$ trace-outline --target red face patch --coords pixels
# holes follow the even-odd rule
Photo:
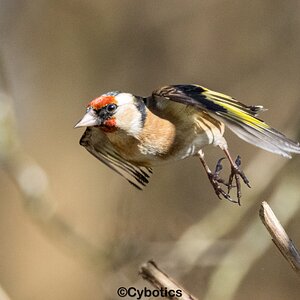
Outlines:
[[[115,118],[111,118],[109,119],[104,121],[102,127],[101,125],[101,129],[105,132],[113,132],[117,129],[116,125],[116,121]]]
[[[88,106],[94,108],[96,110],[100,109],[105,106],[112,103],[117,103],[114,96],[108,95],[103,95],[91,101]]]

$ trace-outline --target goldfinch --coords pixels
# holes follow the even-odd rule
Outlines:
[[[261,120],[257,118],[258,113],[265,109],[261,106],[248,106],[231,97],[194,84],[185,85],[169,85],[154,91],[151,96],[147,97],[136,96],[132,94],[116,91],[106,93],[88,103],[86,114],[74,127],[87,127],[79,143],[99,160],[126,179],[132,184],[139,189],[146,185],[152,172],[152,167],[158,165],[195,156],[199,158],[218,197],[240,204],[241,194],[241,188],[240,177],[246,185],[250,187],[248,179],[240,168],[241,161],[239,155],[235,161],[229,153],[227,143],[224,136],[225,125],[239,137],[249,143],[268,151],[290,158],[292,153],[300,153],[300,144],[293,141]],[[228,180],[224,180],[220,176],[222,158],[218,162],[214,171],[210,170],[204,158],[203,148],[207,145],[219,146],[224,152],[231,166],[231,173]],[[237,188],[236,201],[230,196],[230,192],[233,187]]]

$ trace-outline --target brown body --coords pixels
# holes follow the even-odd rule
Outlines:
[[[225,129],[224,124],[209,116],[206,112],[197,110],[182,104],[176,103],[171,106],[166,102],[164,108],[154,107],[146,108],[146,119],[143,128],[136,135],[128,135],[125,131],[121,129],[105,133],[112,144],[125,159],[140,166],[151,166],[174,160],[182,159],[197,154],[201,148],[205,145],[218,143],[222,137]],[[122,117],[131,119],[134,112],[130,112]],[[125,119],[121,121],[127,122]]]

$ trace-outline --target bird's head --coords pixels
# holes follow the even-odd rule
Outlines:
[[[129,93],[117,92],[108,92],[93,100],[88,104],[86,113],[82,119],[75,125],[75,128],[82,127],[98,127],[105,132],[114,132],[119,129],[124,131],[128,134],[137,136],[142,129],[146,118],[146,107],[141,97],[135,96]]]

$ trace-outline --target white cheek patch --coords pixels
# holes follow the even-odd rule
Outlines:
[[[130,103],[127,103],[127,105],[120,105],[117,110],[115,114],[116,122],[117,127],[126,131],[128,135],[136,136],[140,133],[142,128],[141,115],[134,104],[128,105]]]

